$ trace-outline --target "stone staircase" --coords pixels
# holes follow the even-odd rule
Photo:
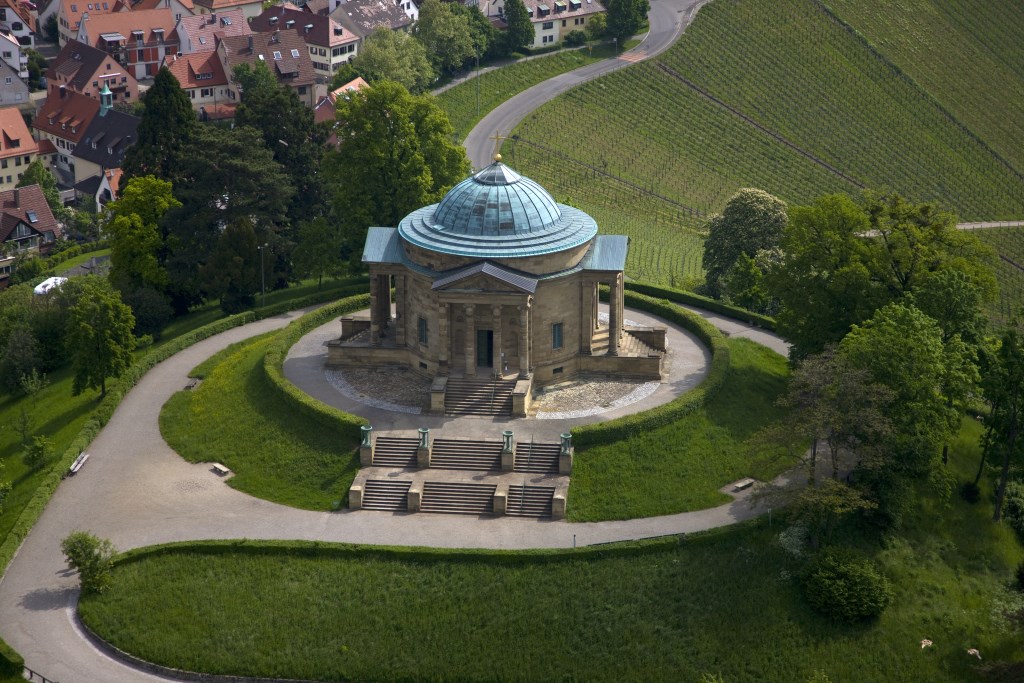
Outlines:
[[[445,394],[445,414],[449,416],[511,416],[512,406],[512,394],[517,380],[497,380],[483,381],[479,380],[448,378]]]
[[[514,516],[544,518],[552,516],[552,502],[555,491],[555,487],[535,486],[509,486],[506,502],[506,515]]]
[[[375,440],[372,466],[404,468],[417,468],[417,449],[419,440],[414,438],[386,437],[382,436]]]
[[[435,439],[432,446],[430,468],[481,471],[501,471],[501,460],[502,442],[498,442],[446,439]]]
[[[520,442],[516,444],[513,468],[515,472],[542,474],[557,474],[559,470],[559,457],[561,448],[559,443],[536,443]]]
[[[411,481],[376,480],[370,479],[365,482],[361,505],[362,509],[384,511],[408,511],[408,491],[412,483]]]
[[[475,515],[489,515],[494,513],[493,498],[496,489],[496,485],[453,482],[436,482],[428,481],[423,484],[422,498],[420,506],[420,512]]]
[[[619,351],[619,356],[636,357],[645,357],[653,355],[663,355],[663,353],[651,347],[625,329],[620,336]],[[595,331],[592,342],[592,356],[606,355],[610,346],[610,332],[608,327],[602,327]]]

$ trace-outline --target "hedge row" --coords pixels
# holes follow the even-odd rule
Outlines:
[[[724,384],[730,365],[730,350],[722,333],[709,322],[700,316],[687,310],[672,305],[667,301],[657,299],[630,291],[625,291],[626,306],[648,312],[678,325],[692,332],[711,350],[712,359],[707,375],[700,385],[669,402],[650,410],[601,423],[594,423],[572,429],[575,446],[582,447],[600,445],[622,440],[634,433],[651,430],[672,423],[698,408]]]
[[[283,364],[289,350],[302,336],[340,315],[366,309],[369,305],[369,294],[362,294],[346,298],[311,312],[294,321],[277,335],[264,357],[264,372],[271,385],[286,402],[298,412],[311,418],[326,428],[353,442],[360,440],[360,427],[368,423],[365,419],[339,410],[315,399],[299,389],[284,377]]]
[[[342,287],[319,291],[301,298],[287,300],[261,308],[255,309],[256,319],[262,319],[282,314],[287,312],[330,302],[342,298],[364,293],[368,290],[369,279],[365,277],[347,279]]]
[[[48,271],[53,269],[58,265],[80,255],[101,251],[105,249],[109,246],[107,240],[99,240],[99,241],[83,244],[73,246],[47,258],[44,264],[44,270]]]
[[[661,298],[678,303],[690,305],[713,312],[770,330],[775,330],[775,319],[707,297],[690,292],[641,283],[626,282],[625,289],[652,297]]]

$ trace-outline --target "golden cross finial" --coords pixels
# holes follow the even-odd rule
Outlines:
[[[499,162],[501,161],[500,149],[503,141],[509,137],[507,136],[502,136],[498,130],[496,130],[494,135],[489,138],[495,141],[495,146],[494,161]]]

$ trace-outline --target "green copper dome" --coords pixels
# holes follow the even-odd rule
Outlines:
[[[558,252],[587,243],[597,234],[597,225],[589,215],[575,208],[556,203],[551,195],[537,183],[516,173],[499,160],[458,184],[439,203],[415,211],[402,220],[398,232],[404,240],[431,251],[477,258],[512,258]]]

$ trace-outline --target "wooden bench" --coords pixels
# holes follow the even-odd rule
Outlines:
[[[69,473],[72,475],[76,474],[84,465],[87,460],[89,459],[90,455],[85,452],[81,452],[72,464],[69,469]]]
[[[222,464],[218,463],[212,463],[211,466],[212,470],[217,474],[221,476],[226,476],[231,473],[231,470]]]
[[[755,480],[751,478],[747,478],[739,481],[735,483],[734,487],[734,491],[742,491],[754,486]]]

